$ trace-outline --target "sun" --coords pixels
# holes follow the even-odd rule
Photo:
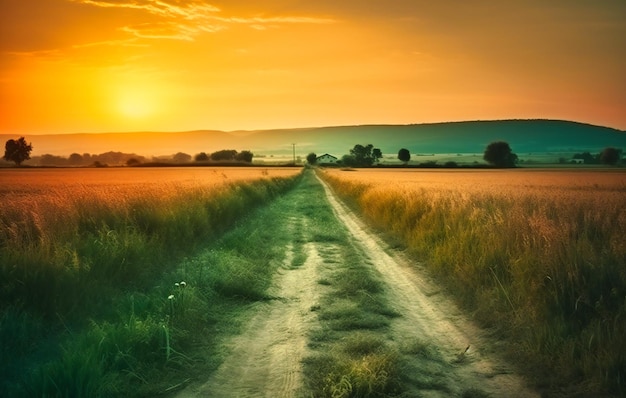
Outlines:
[[[126,92],[120,95],[118,102],[118,110],[124,117],[132,119],[144,119],[149,117],[155,113],[156,103],[155,105],[154,98],[147,92],[140,92]]]

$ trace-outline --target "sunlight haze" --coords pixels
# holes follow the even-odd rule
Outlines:
[[[465,2],[412,0],[365,1],[290,1],[64,0],[0,0],[0,109],[0,134],[154,131],[181,131],[202,129],[241,130],[363,124],[400,124],[469,120],[560,118],[626,130],[626,2],[622,0],[476,1]]]

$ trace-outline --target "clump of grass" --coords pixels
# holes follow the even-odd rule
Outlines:
[[[339,353],[333,353],[307,359],[305,365],[314,380],[321,380],[320,384],[310,386],[312,396],[320,397],[377,397],[392,396],[398,393],[398,353],[388,350],[380,350],[380,352],[372,353],[357,357],[350,356]]]

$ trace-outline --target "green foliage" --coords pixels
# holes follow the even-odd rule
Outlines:
[[[497,141],[489,144],[486,148],[483,156],[484,160],[498,167],[514,167],[518,159],[517,155],[513,153],[508,143],[503,141]]]
[[[337,221],[328,202],[324,200],[317,200],[310,203],[305,212],[311,219],[305,232],[309,237],[306,241],[314,241],[329,245],[328,252],[321,253],[327,266],[319,283],[325,285],[328,289],[315,309],[322,327],[311,334],[313,354],[306,358],[304,364],[308,394],[317,397],[377,397],[394,396],[401,390],[400,382],[403,372],[398,352],[390,346],[385,338],[391,319],[397,315],[386,304],[383,285],[376,272],[363,254],[351,244],[345,229],[336,227]],[[309,198],[312,194],[323,197],[324,193],[321,186],[317,184],[309,186]]]
[[[348,160],[348,164],[344,158],[344,164],[348,166],[371,166],[379,160],[382,156],[380,149],[374,148],[372,144],[369,144],[365,146],[357,144],[350,150],[350,155],[354,158]]]
[[[601,162],[605,164],[611,165],[615,165],[620,161],[623,150],[612,147],[607,147],[600,153],[599,157]]]
[[[16,343],[0,347],[0,395],[15,396],[154,396],[165,382],[173,384],[176,377],[191,377],[195,368],[207,370],[215,359],[192,358],[194,348],[200,344],[215,347],[216,337],[206,331],[220,320],[223,334],[235,327],[229,312],[241,310],[235,301],[264,299],[274,269],[270,264],[279,263],[282,245],[272,241],[281,237],[264,223],[278,212],[244,223],[237,233],[223,235],[253,210],[291,189],[300,177],[268,178],[229,185],[219,193],[192,188],[169,200],[160,200],[147,194],[115,208],[100,202],[79,201],[72,206],[77,218],[67,216],[52,230],[43,230],[36,224],[1,230],[0,267],[0,339]],[[179,269],[180,259],[208,245],[210,249]],[[9,219],[1,218],[2,226],[12,226]]]
[[[210,156],[211,160],[216,161],[234,161],[237,154],[237,150],[218,150],[220,151],[213,152]]]
[[[254,155],[253,154],[251,151],[245,150],[240,152],[235,156],[235,160],[243,162],[251,163]]]
[[[32,145],[29,143],[27,143],[24,137],[20,137],[20,138],[16,140],[10,139],[5,144],[5,151],[3,159],[14,162],[19,167],[23,161],[30,159],[30,154],[32,150]]]
[[[312,152],[307,155],[306,159],[308,163],[308,164],[313,165],[317,163],[317,155],[314,153]]]
[[[398,153],[397,158],[401,161],[405,163],[405,164],[409,162],[411,158],[411,155],[409,150],[405,148],[403,148],[398,151]]]

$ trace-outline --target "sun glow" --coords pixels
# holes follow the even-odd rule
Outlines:
[[[150,92],[137,92],[129,92],[121,94],[118,101],[117,106],[119,112],[123,117],[133,119],[144,119],[153,115],[156,111],[156,103]]]

